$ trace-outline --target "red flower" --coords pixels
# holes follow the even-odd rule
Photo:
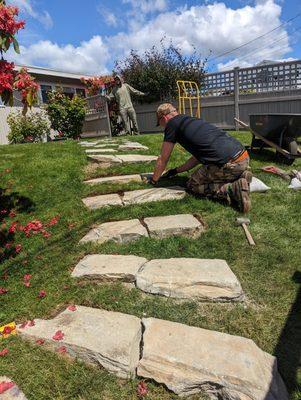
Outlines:
[[[74,305],[70,305],[68,308],[68,310],[73,311],[73,312],[77,310],[76,306]]]
[[[64,338],[64,333],[60,330],[58,330],[52,338],[54,340],[60,341],[61,340]]]
[[[137,387],[137,394],[139,397],[143,397],[147,395],[148,391],[148,389],[146,383],[143,381],[139,382],[139,383]]]
[[[15,387],[15,383],[13,382],[7,382],[4,381],[0,382],[0,394],[2,394],[13,387],[14,385]]]
[[[6,294],[8,291],[8,289],[0,287],[0,296],[2,294]]]
[[[20,325],[19,324],[19,329],[23,329],[26,328],[28,322],[26,321],[24,322]]]
[[[35,326],[35,321],[33,320],[29,320],[28,322],[28,326],[31,327]]]
[[[17,214],[13,211],[12,210],[9,214],[10,219],[11,218],[14,218],[16,215]]]
[[[42,232],[42,235],[46,238],[48,238],[52,235],[50,233],[44,230],[40,231]]]
[[[9,326],[5,326],[2,332],[3,335],[8,335],[15,329]]]
[[[47,225],[48,226],[52,226],[58,223],[59,217],[60,216],[55,216],[57,217],[52,218]]]
[[[32,275],[30,274],[25,274],[23,278],[25,282],[26,281],[29,281],[31,279]]]
[[[12,243],[6,243],[5,246],[6,249],[9,249],[11,247]]]
[[[43,339],[37,339],[36,342],[38,345],[43,345],[45,342],[45,340]]]
[[[15,251],[17,254],[21,252],[20,251],[22,250],[22,245],[21,244],[17,244],[15,247]]]
[[[12,223],[9,229],[9,233],[15,233],[16,229],[17,229],[18,221],[17,223],[16,221]]]
[[[41,290],[38,295],[38,298],[42,298],[46,297],[46,291],[45,290]]]
[[[59,353],[63,353],[61,354],[66,353],[67,353],[67,348],[64,346],[62,346],[58,348],[57,351]]]
[[[6,356],[9,352],[10,351],[6,348],[5,348],[1,351],[0,352],[0,356],[2,357]]]
[[[8,213],[9,212],[5,209],[4,209],[0,211],[0,214],[3,215]]]

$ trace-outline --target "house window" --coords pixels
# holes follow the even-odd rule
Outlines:
[[[67,96],[71,99],[72,99],[75,93],[75,89],[72,87],[64,87],[62,88],[63,90],[63,94]]]
[[[48,103],[48,92],[52,91],[52,86],[48,85],[42,85],[40,86],[41,88],[42,102],[44,103]]]
[[[85,98],[86,97],[85,93],[85,89],[80,88],[76,88],[76,92],[77,96]]]

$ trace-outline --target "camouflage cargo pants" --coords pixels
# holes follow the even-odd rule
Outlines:
[[[249,157],[239,162],[235,163],[228,163],[222,166],[214,165],[203,165],[192,174],[187,183],[188,189],[195,193],[208,197],[217,198],[224,197],[219,191],[220,188],[227,183],[231,183],[240,178],[241,174],[248,169],[249,163]]]
[[[121,108],[120,111],[120,115],[122,119],[123,124],[126,134],[130,134],[131,132],[130,125],[130,121],[131,121],[133,125],[133,129],[135,133],[138,133],[139,131],[137,120],[136,113],[133,107],[129,107],[131,108]]]

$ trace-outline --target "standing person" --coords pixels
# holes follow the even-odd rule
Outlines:
[[[157,110],[157,121],[160,126],[164,128],[164,137],[160,156],[157,161],[153,176],[150,182],[154,185],[157,183],[166,167],[175,144],[178,143],[192,155],[184,164],[168,171],[162,176],[169,178],[186,171],[190,170],[201,163],[203,165],[194,171],[190,177],[187,184],[188,189],[195,193],[208,197],[227,200],[231,204],[236,204],[242,212],[246,213],[250,210],[251,204],[249,193],[249,184],[252,178],[252,173],[248,171],[249,161],[249,155],[240,142],[224,131],[211,124],[206,122],[201,119],[179,114],[173,105],[168,102],[159,106]]]
[[[130,124],[129,120],[132,121],[134,134],[139,135],[139,130],[137,120],[136,113],[131,100],[131,94],[141,96],[145,96],[146,94],[133,88],[133,87],[126,83],[123,83],[121,76],[117,75],[114,78],[114,86],[110,95],[105,96],[109,100],[115,100],[118,106],[124,129],[126,134],[131,134]]]

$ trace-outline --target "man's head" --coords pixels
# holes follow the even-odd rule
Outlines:
[[[169,120],[178,115],[178,113],[175,107],[170,103],[162,103],[158,108],[156,114],[157,112],[157,126],[159,126],[159,125],[164,128]]]
[[[119,75],[115,75],[114,77],[114,81],[115,85],[120,86],[122,85],[122,80],[120,76]]]

